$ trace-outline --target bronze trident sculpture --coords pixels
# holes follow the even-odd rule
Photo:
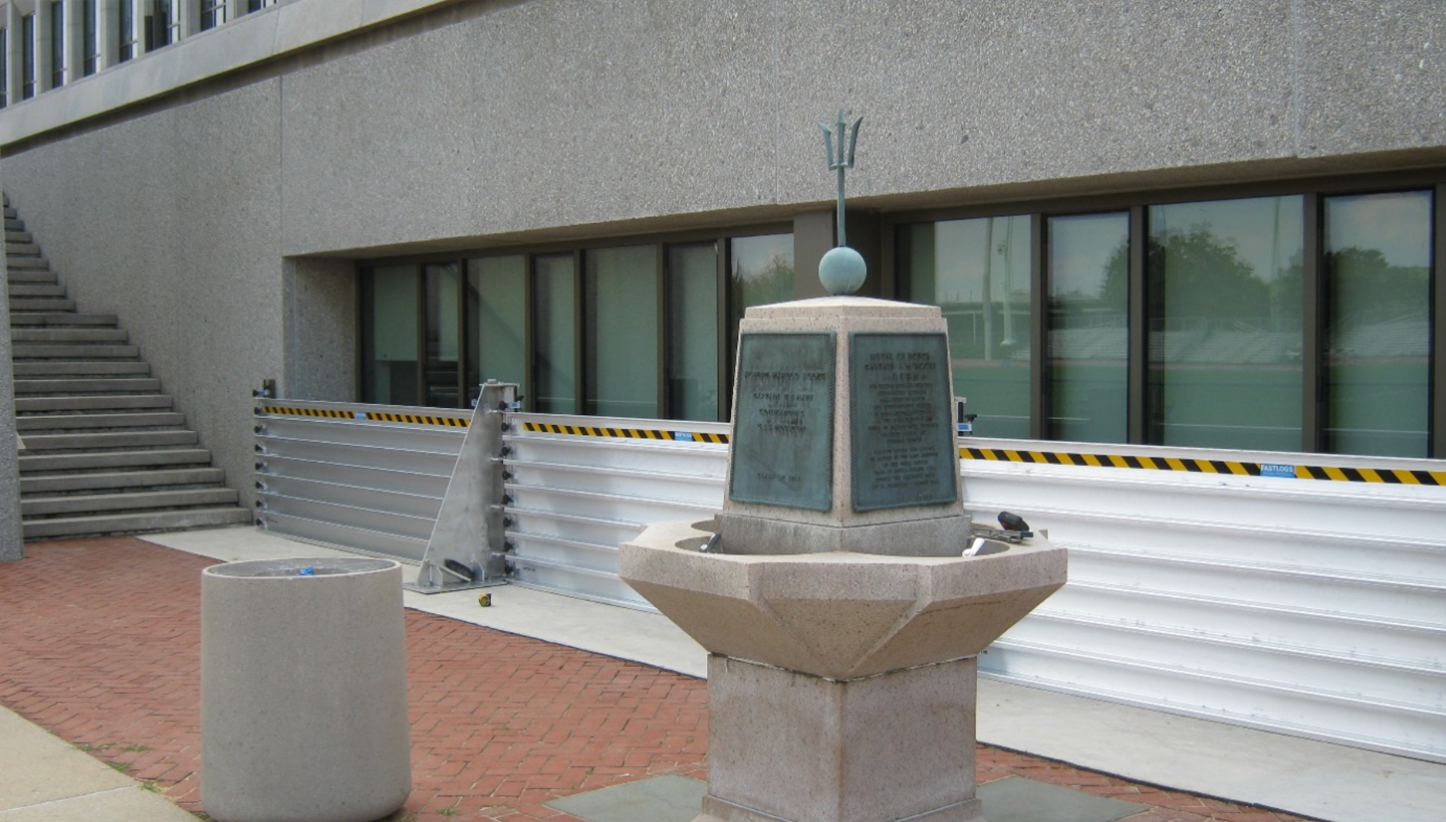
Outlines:
[[[833,295],[844,295],[856,291],[866,279],[866,265],[861,255],[846,245],[845,208],[845,171],[854,167],[859,127],[863,118],[858,116],[850,126],[844,118],[844,112],[840,108],[834,128],[820,122],[824,138],[828,168],[837,173],[837,214],[836,247],[825,254],[819,265],[819,276],[822,283]]]

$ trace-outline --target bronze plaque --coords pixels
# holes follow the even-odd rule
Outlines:
[[[734,429],[730,452],[731,466],[729,496],[733,501],[825,511],[832,509],[834,379],[836,342],[834,333],[745,333],[740,340]]]
[[[943,333],[911,334],[857,333],[850,335],[852,489],[853,509],[859,511],[952,503],[956,501],[959,464],[950,407],[947,339]]]

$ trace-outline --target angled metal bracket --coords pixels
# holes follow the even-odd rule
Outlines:
[[[406,589],[428,594],[506,584],[508,575],[505,538],[503,436],[506,413],[514,409],[518,386],[490,381],[481,386],[481,392],[421,564],[416,581],[403,585]]]

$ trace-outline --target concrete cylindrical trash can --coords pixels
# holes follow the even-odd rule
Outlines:
[[[411,783],[401,567],[396,561],[361,557],[247,561],[214,566],[203,570],[201,667],[202,799],[207,814],[220,822],[371,822],[400,808],[410,793]]]

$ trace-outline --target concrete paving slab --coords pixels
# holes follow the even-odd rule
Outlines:
[[[1013,776],[987,783],[978,787],[977,794],[983,806],[985,818],[991,822],[1114,822],[1147,810],[1147,806],[1092,795],[1022,777]]]
[[[544,803],[549,807],[591,822],[691,822],[700,812],[701,802],[707,788],[706,783],[700,780],[678,775],[662,775],[624,784],[573,795]]]
[[[195,822],[195,817],[176,806],[159,793],[143,790],[140,784],[7,709],[0,707],[0,820],[8,822],[91,822],[100,818],[117,822]]]
[[[1407,758],[994,681],[981,677],[979,684],[978,738],[991,744],[1060,760],[1133,780],[1283,810],[1335,822],[1439,822],[1446,799],[1446,765]]]
[[[146,791],[134,784],[127,787],[33,806],[0,811],[0,822],[105,822],[197,822],[197,818],[176,806],[159,793]]]

